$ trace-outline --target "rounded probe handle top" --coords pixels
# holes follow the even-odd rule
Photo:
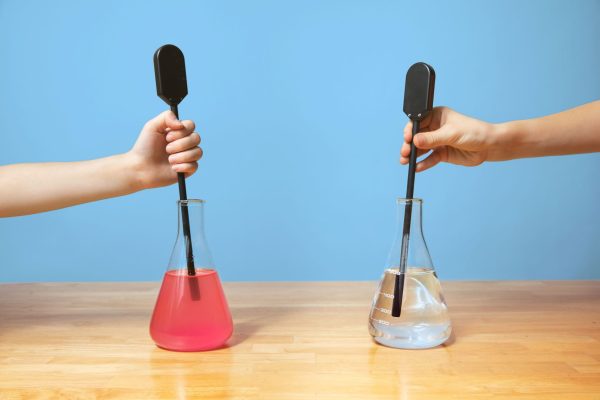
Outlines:
[[[419,62],[412,65],[408,70],[406,76],[403,111],[410,119],[420,121],[424,119],[433,108],[433,103],[435,80],[435,71],[431,66],[423,62]]]
[[[188,93],[186,73],[184,56],[181,50],[177,47],[171,44],[167,44],[159,48],[154,55],[154,66],[156,83],[157,95],[170,106],[176,106],[185,98]]]

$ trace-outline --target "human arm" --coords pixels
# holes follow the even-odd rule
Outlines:
[[[415,136],[415,144],[418,157],[432,151],[428,156],[417,164],[417,172],[423,171],[443,162],[469,166],[478,165],[485,161],[501,161],[519,158],[600,152],[600,101],[596,101],[555,114],[538,118],[493,124],[478,120],[461,114],[447,107],[436,107],[422,123],[420,133]],[[410,141],[412,137],[412,123],[408,122],[404,131],[404,143],[401,150],[401,164],[407,164],[410,153]]]
[[[202,156],[202,151],[198,146],[200,138],[192,121],[178,121],[172,112],[168,111],[147,122],[132,149],[125,153],[93,160],[72,162],[30,163],[0,166],[0,217],[7,217],[37,213],[103,199],[129,194],[145,189],[169,185],[177,181],[177,172],[183,172],[188,176],[196,172],[198,159]]]

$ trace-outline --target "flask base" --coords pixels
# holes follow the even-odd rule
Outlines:
[[[153,339],[157,347],[166,350],[180,352],[198,352],[214,350],[226,347],[226,344],[232,333],[232,329],[228,329],[219,333],[223,336],[215,341],[213,337],[212,340],[200,340],[196,337],[185,338],[180,336],[153,334]]]
[[[391,326],[374,321],[370,321],[369,326],[370,333],[376,342],[387,347],[402,349],[426,349],[435,347],[441,345],[449,339],[452,329],[450,323],[440,324],[418,324]]]
[[[159,293],[150,324],[150,335],[158,347],[173,351],[182,351],[187,352],[212,350],[223,347],[232,334],[233,326],[231,315],[217,272],[211,269],[196,269],[196,275],[188,276],[186,268],[166,271]]]

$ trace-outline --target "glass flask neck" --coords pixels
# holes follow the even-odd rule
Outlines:
[[[175,244],[172,251],[167,270],[182,269],[213,269],[214,266],[211,253],[205,237],[204,228],[204,201],[197,199],[177,200],[178,216],[178,230]]]
[[[395,269],[399,267],[401,257],[403,242],[408,248],[407,268],[414,268],[433,269],[433,265],[423,233],[422,224],[422,210],[423,200],[416,198],[411,199],[397,198],[397,233],[391,250],[388,258],[387,267]],[[402,239],[406,236],[408,241]]]
[[[177,200],[178,216],[178,238],[185,236],[184,227],[185,225],[184,218],[186,218],[186,213],[189,221],[190,229],[190,233],[194,234],[204,235],[204,200],[196,199],[191,199],[187,200]]]
[[[410,232],[411,238],[416,235],[419,235],[424,242],[424,238],[422,228],[422,210],[423,200],[418,198],[409,199],[403,198],[397,198],[397,215],[398,231],[402,234],[405,224],[408,223],[407,218],[409,218],[410,226]]]

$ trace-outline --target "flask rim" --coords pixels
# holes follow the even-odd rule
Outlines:
[[[189,199],[185,200],[177,200],[177,204],[181,206],[183,205],[187,206],[192,205],[204,204],[206,201],[202,199]]]
[[[396,200],[397,204],[406,203],[412,203],[419,204],[423,204],[423,199],[419,198],[413,198],[409,199],[407,198],[398,197]]]

